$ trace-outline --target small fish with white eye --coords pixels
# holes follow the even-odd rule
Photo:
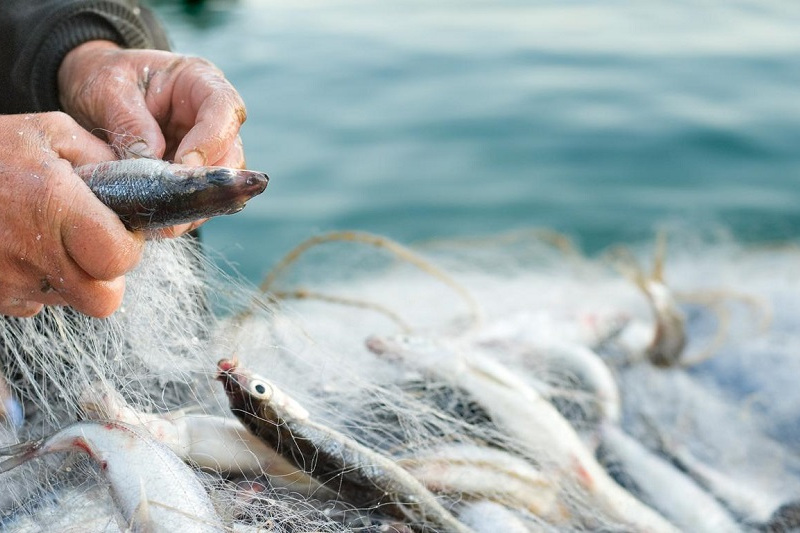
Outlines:
[[[114,420],[144,429],[155,439],[168,447],[181,459],[207,471],[236,476],[254,476],[267,475],[272,485],[285,487],[302,494],[312,494],[320,491],[320,485],[297,469],[251,433],[236,419],[206,414],[177,411],[166,413],[150,413],[137,410],[130,406],[120,393],[99,382],[82,392],[79,402],[87,418],[97,420]]]
[[[224,359],[218,362],[218,379],[223,383],[232,411],[246,427],[289,461],[324,485],[335,488],[340,498],[359,508],[378,510],[382,513],[408,522],[411,527],[427,530],[433,527],[448,531],[466,533],[471,531],[442,506],[422,484],[388,457],[370,449],[338,431],[310,420],[310,413],[267,379],[240,368],[236,362]]]

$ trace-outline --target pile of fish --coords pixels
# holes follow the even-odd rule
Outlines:
[[[638,266],[651,253],[646,246],[633,252],[619,248],[594,258],[584,257],[562,238],[548,233],[514,234],[472,242],[444,241],[410,249],[374,235],[344,232],[314,238],[289,253],[256,289],[224,276],[208,264],[191,240],[149,242],[146,260],[130,280],[123,309],[107,320],[94,320],[54,307],[36,321],[13,319],[1,333],[7,381],[0,475],[10,489],[0,502],[2,531],[372,531],[376,532],[677,531],[789,531],[800,527],[800,459],[794,451],[800,435],[799,356],[800,278],[793,267],[800,257],[794,248],[745,249],[730,241],[683,240],[669,255],[659,239],[651,273]],[[330,276],[332,264],[343,276]]]

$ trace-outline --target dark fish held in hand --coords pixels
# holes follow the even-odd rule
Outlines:
[[[159,160],[139,158],[110,161],[78,167],[74,170],[88,185],[95,195],[118,215],[129,230],[152,230],[240,211],[248,200],[264,191],[269,180],[265,173],[222,167],[192,167]]]

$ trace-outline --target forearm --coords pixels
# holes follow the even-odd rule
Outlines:
[[[59,66],[68,51],[85,42],[95,40],[108,40],[127,48],[149,48],[168,49],[168,43],[162,28],[148,10],[139,6],[138,0],[1,0],[0,6],[0,114],[55,110],[59,108],[57,76]]]

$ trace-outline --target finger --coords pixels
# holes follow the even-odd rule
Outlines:
[[[132,145],[136,145],[134,149],[139,155],[150,157],[160,157],[164,150],[164,139],[160,128],[145,102],[145,95],[150,78],[149,61],[157,61],[162,52],[121,50],[118,44],[109,41],[93,40],[75,47],[64,57],[58,72],[58,84],[62,108],[66,110],[88,129],[103,136],[122,153]]]
[[[241,136],[237,135],[233,143],[226,154],[218,161],[209,161],[209,165],[235,168],[246,168],[246,164]]]
[[[116,159],[115,153],[107,144],[90,133],[77,124],[72,118],[62,112],[43,114],[41,119],[47,123],[43,126],[48,132],[51,148],[62,158],[71,162],[74,166],[78,166]]]
[[[60,295],[55,287],[64,283],[64,278],[58,275],[46,274],[40,274],[38,280],[36,272],[42,270],[24,259],[20,259],[3,265],[4,282],[3,290],[0,296],[0,301],[7,301],[12,299],[53,306],[61,306],[67,304],[65,299]]]
[[[157,230],[151,234],[151,238],[175,238],[190,232],[202,226],[209,219],[201,219],[193,222],[174,226]]]
[[[67,301],[53,288],[51,288],[46,292],[38,288],[33,289],[29,289],[24,298],[30,301],[50,306],[63,306],[68,305]]]
[[[41,311],[43,307],[42,304],[15,297],[0,299],[0,314],[8,316],[21,317],[30,317],[35,315]]]
[[[71,177],[68,183],[56,183],[52,186],[57,190],[51,193],[57,204],[69,206],[68,210],[61,214],[60,236],[67,253],[77,266],[89,276],[97,280],[113,280],[133,269],[139,263],[144,243],[142,234],[127,231],[118,216],[99,201],[77,175],[70,173]]]
[[[127,272],[135,266],[140,257],[143,239],[142,235],[129,233],[116,216],[91,195],[85,185],[80,183],[90,200],[84,204],[76,200],[71,201],[70,209],[60,224],[55,238],[60,239],[61,251],[51,256],[52,264],[46,267],[46,276],[38,283],[39,294],[32,288],[27,293],[30,300],[51,305],[68,305],[85,314],[100,318],[108,316],[118,308],[122,300],[125,284],[123,276],[113,277],[114,272]],[[96,213],[91,213],[96,204],[99,208]],[[77,213],[71,210],[77,206],[79,210]],[[126,243],[130,244],[126,250]]]
[[[85,272],[70,258],[66,257],[60,264],[52,268],[57,274],[46,274],[41,280],[32,282],[36,287],[31,289],[29,281],[27,290],[15,290],[12,295],[22,294],[24,299],[48,305],[68,305],[85,314],[100,318],[108,316],[118,308],[124,295],[125,279],[121,277],[108,281],[95,280]]]
[[[50,306],[61,306],[68,305],[66,301],[58,292],[54,285],[60,285],[57,280],[61,279],[63,285],[63,278],[53,275],[45,275],[39,280],[38,285],[32,288],[29,287],[26,291],[21,290],[17,293],[25,295],[24,299]]]
[[[187,165],[200,166],[222,159],[232,147],[242,125],[246,119],[246,112],[243,101],[236,91],[221,75],[217,74],[217,78],[204,83],[193,97],[193,103],[197,104],[197,112],[191,128],[181,141],[175,155],[175,160]]]
[[[29,301],[49,306],[66,306],[70,304],[57,292],[53,292],[49,294],[45,294],[32,291],[29,294]]]
[[[91,279],[87,276],[77,281],[72,280],[63,287],[57,289],[67,304],[78,311],[90,316],[98,318],[106,318],[119,308],[123,299],[125,287],[125,278],[121,277],[110,281],[100,281]]]
[[[59,270],[47,262],[43,262],[35,259],[35,252],[31,253],[22,249],[15,257],[6,259],[0,268],[2,272],[2,290],[0,290],[0,301],[10,300],[12,298],[22,301],[29,301],[49,305],[65,305],[65,301],[55,289],[54,284],[58,284],[59,274],[48,273],[49,270]]]

